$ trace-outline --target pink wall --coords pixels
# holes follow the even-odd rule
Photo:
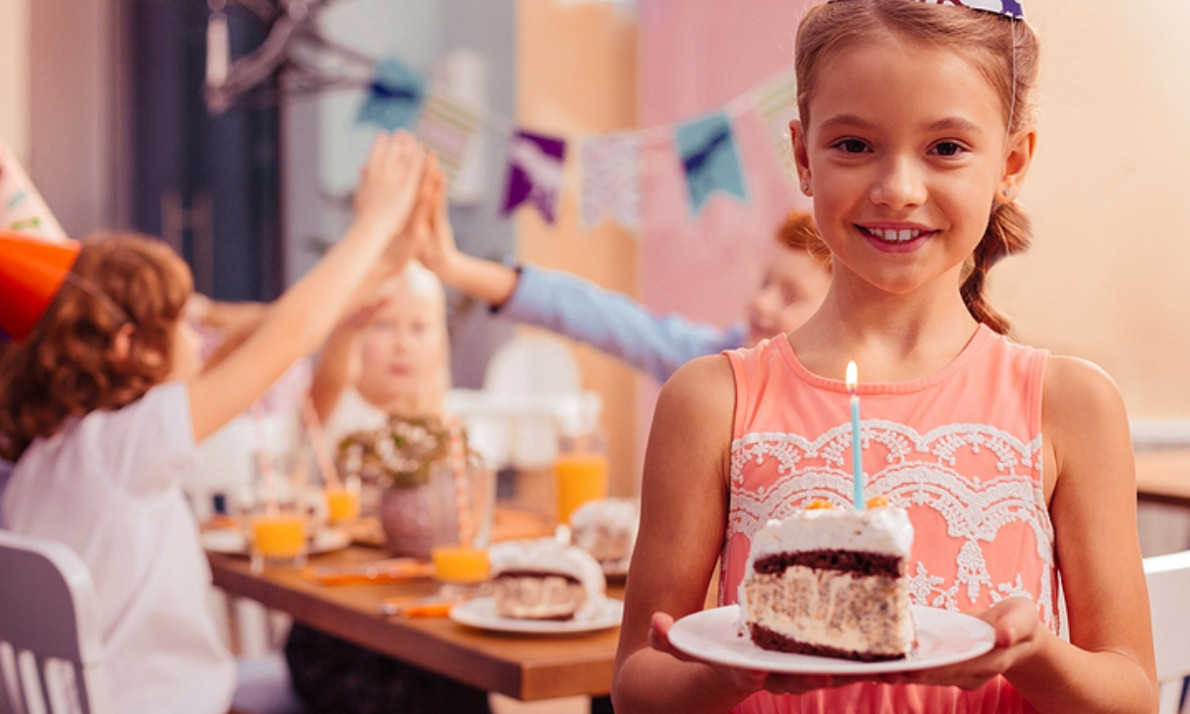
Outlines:
[[[747,302],[759,280],[772,247],[777,226],[791,207],[809,208],[809,202],[785,180],[757,115],[751,110],[734,122],[733,128],[740,151],[748,198],[745,203],[721,193],[712,197],[696,218],[691,216],[680,164],[671,141],[653,145],[644,155],[644,227],[640,236],[639,299],[656,311],[677,313],[723,327],[743,318]],[[640,126],[669,127],[719,109],[755,89],[783,69],[792,69],[794,37],[799,16],[814,0],[734,0],[730,2],[693,2],[689,0],[640,0]],[[642,378],[637,383],[638,458],[642,459],[659,387],[651,380]]]
[[[674,311],[721,326],[740,319],[771,249],[775,229],[790,208],[809,204],[784,180],[756,113],[750,111],[733,124],[740,151],[749,199],[744,204],[725,194],[715,194],[697,217],[691,217],[679,161],[669,140],[645,152],[644,230],[640,239],[642,248],[640,296],[645,303],[662,312]],[[779,70],[792,67],[794,37],[798,19],[811,0],[748,0],[744,2],[691,2],[687,0],[642,0],[640,7],[641,67],[640,125],[647,127],[670,126],[718,109],[754,89]]]

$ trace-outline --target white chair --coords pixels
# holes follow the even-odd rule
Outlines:
[[[0,713],[79,712],[86,714],[108,714],[110,710],[103,673],[97,602],[89,571],[79,557],[66,545],[0,530],[0,709]]]
[[[485,372],[484,389],[500,393],[525,394],[541,394],[574,393],[582,389],[580,372],[570,349],[561,339],[540,334],[529,333],[516,335],[503,344],[492,357]]]
[[[1187,616],[1187,606],[1190,602],[1190,550],[1148,557],[1143,560],[1149,593],[1158,683],[1160,688],[1160,714],[1172,714],[1180,710],[1184,681],[1190,674],[1190,620]]]
[[[584,411],[599,414],[598,394],[583,391],[581,373],[570,347],[558,337],[530,332],[519,333],[502,345],[491,358],[485,373],[483,391],[489,404],[494,404],[503,417],[499,423],[464,417],[469,429],[484,437],[489,437],[485,430],[499,429],[503,431],[507,462],[519,468],[538,468],[549,465],[555,456],[558,431],[567,415],[581,406]]]

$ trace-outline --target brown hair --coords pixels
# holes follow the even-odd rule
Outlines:
[[[785,247],[795,251],[806,251],[821,264],[824,269],[830,271],[832,266],[830,250],[822,240],[812,215],[807,211],[794,210],[789,213],[777,232],[777,241]]]
[[[193,285],[188,267],[166,244],[142,235],[99,234],[86,239],[65,283],[30,335],[0,353],[0,456],[15,461],[35,438],[53,436],[67,417],[83,415],[97,409],[118,409],[140,398],[168,375],[172,364],[175,330]],[[132,324],[128,354],[122,357],[113,351],[113,341],[124,324]]]
[[[847,0],[810,8],[799,27],[795,62],[798,87],[798,109],[802,122],[809,122],[809,103],[820,78],[816,71],[823,61],[873,35],[891,33],[919,45],[952,49],[965,54],[1002,99],[1005,124],[1011,134],[1033,123],[1035,110],[1031,93],[1037,78],[1040,49],[1037,36],[1025,22],[988,12],[903,1],[869,0]],[[982,294],[988,270],[1003,257],[1028,249],[1032,233],[1028,217],[1015,203],[993,202],[984,236],[972,254],[960,293],[972,317],[1005,335],[1010,327],[1008,320],[993,309]]]

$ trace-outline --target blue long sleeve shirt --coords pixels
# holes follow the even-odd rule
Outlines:
[[[741,323],[722,329],[707,324],[694,322],[676,314],[658,316],[624,294],[604,289],[590,282],[567,273],[522,266],[516,287],[508,300],[493,311],[515,321],[534,325],[591,345],[597,349],[648,373],[663,382],[680,366],[693,358],[743,346],[746,338],[746,326]]]

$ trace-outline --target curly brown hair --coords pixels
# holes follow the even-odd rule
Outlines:
[[[189,267],[162,241],[132,233],[102,233],[86,238],[67,280],[30,335],[0,352],[0,456],[15,462],[35,438],[47,438],[56,433],[66,419],[99,409],[114,410],[136,401],[170,373],[176,327],[193,287]],[[126,325],[132,325],[126,355],[113,350],[117,334]]]
[[[831,254],[829,248],[822,240],[812,215],[808,211],[792,210],[777,231],[777,241],[785,247],[795,251],[806,251],[822,265],[827,271],[831,271]]]

